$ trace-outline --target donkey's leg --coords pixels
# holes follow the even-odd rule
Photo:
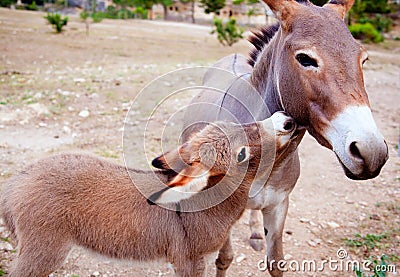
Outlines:
[[[177,261],[174,265],[174,269],[177,277],[205,277],[206,271],[206,266],[205,257],[197,259],[189,260],[183,259],[185,260]]]
[[[283,276],[283,272],[278,269],[277,265],[280,260],[283,260],[282,237],[283,230],[288,208],[289,200],[287,196],[283,201],[279,203],[271,209],[265,209],[261,212],[263,212],[264,229],[265,230],[267,246],[267,263],[268,269],[270,273],[273,277]]]
[[[250,213],[250,217],[249,224],[251,232],[250,240],[250,244],[253,249],[257,251],[261,251],[264,247],[264,240],[262,219],[262,215],[260,210],[251,210]]]
[[[219,277],[224,277],[226,276],[226,272],[231,264],[233,259],[234,254],[232,249],[231,240],[230,233],[228,237],[219,251],[218,257],[215,263],[217,268],[216,276]]]
[[[27,244],[23,238],[18,242],[18,256],[11,269],[9,277],[43,277],[47,276],[61,266],[66,258],[71,249],[70,245],[52,242],[45,238],[33,238],[33,242]]]

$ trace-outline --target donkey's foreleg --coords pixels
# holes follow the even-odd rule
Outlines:
[[[266,252],[268,270],[273,277],[278,277],[283,276],[283,272],[278,268],[279,261],[283,260],[282,236],[289,203],[288,196],[283,201],[279,203],[271,209],[265,209],[261,212],[263,212],[264,229],[265,230],[267,246],[267,254]]]
[[[251,232],[250,240],[250,244],[253,249],[257,251],[261,251],[264,247],[264,240],[262,218],[262,214],[260,210],[251,210],[250,213],[250,217],[249,224]]]
[[[227,238],[222,247],[219,251],[218,257],[215,263],[217,268],[217,271],[216,276],[219,277],[224,277],[226,276],[226,272],[231,264],[233,259],[234,255],[232,248],[230,234],[229,234],[228,238]]]
[[[206,273],[206,264],[204,256],[203,258],[189,259],[191,260],[184,259],[179,261],[174,264],[174,268],[175,274],[178,277],[205,277]]]

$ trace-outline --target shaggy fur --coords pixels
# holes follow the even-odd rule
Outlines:
[[[210,168],[208,154],[203,152],[205,143],[217,152],[215,163],[209,171],[210,175],[207,186],[211,187],[217,184],[221,191],[232,191],[223,202],[208,209],[195,212],[178,212],[148,203],[136,186],[148,188],[150,193],[161,184],[167,184],[176,177],[170,169],[157,171],[140,171],[124,167],[93,156],[81,154],[60,154],[43,159],[29,166],[9,180],[2,191],[0,206],[1,215],[6,225],[11,232],[13,242],[17,243],[18,253],[9,277],[41,277],[46,276],[61,266],[74,245],[78,245],[113,258],[143,261],[164,260],[172,263],[178,276],[192,277],[203,276],[205,272],[205,256],[220,249],[228,237],[230,228],[240,217],[245,209],[251,183],[255,170],[251,168],[246,172],[246,166],[258,167],[259,157],[255,154],[247,164],[239,164],[232,162],[236,157],[233,150],[246,144],[246,139],[253,139],[254,155],[261,146],[259,134],[258,122],[244,127],[230,123],[224,123],[220,125],[209,126],[191,139],[181,151],[186,156],[196,160],[199,167]],[[276,144],[274,130],[262,133],[264,146]],[[180,203],[183,211],[197,201],[200,193]],[[154,164],[161,165],[165,158],[161,155]],[[238,173],[245,175],[238,184]],[[214,197],[212,193],[206,194],[206,198]],[[221,130],[227,135],[221,138]],[[248,133],[243,137],[243,129]],[[285,134],[290,136],[293,130]],[[227,170],[227,163],[232,167]]]
[[[264,48],[270,41],[278,30],[280,25],[278,23],[273,25],[260,27],[260,28],[254,31],[252,31],[252,33],[248,40],[254,47],[256,48],[251,51],[249,56],[248,63],[253,67],[257,61],[258,57]]]

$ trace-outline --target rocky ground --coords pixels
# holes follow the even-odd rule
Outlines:
[[[232,48],[221,47],[207,26],[145,21],[105,21],[91,25],[90,35],[86,37],[84,24],[72,17],[63,35],[56,35],[45,22],[41,13],[0,9],[0,184],[27,164],[41,157],[64,151],[86,151],[123,163],[123,149],[122,139],[126,114],[138,93],[152,80],[173,70],[194,66],[205,66],[232,52],[247,54],[251,46],[243,40]],[[319,146],[310,136],[306,137],[300,148],[302,167],[301,177],[292,195],[284,236],[284,250],[288,260],[313,260],[317,262],[337,258],[337,251],[342,248],[348,252],[352,260],[373,259],[385,253],[388,257],[387,263],[400,267],[400,159],[397,155],[399,142],[400,42],[389,41],[379,46],[369,46],[370,60],[365,67],[365,81],[376,121],[389,146],[390,158],[379,177],[369,181],[351,181],[345,177],[333,153]],[[71,253],[66,264],[52,276],[171,276],[171,270],[164,264],[143,265],[111,260],[77,248]],[[257,268],[257,262],[263,258],[263,253],[252,250],[248,244],[248,212],[233,228],[233,241],[236,256],[228,276],[268,276]],[[146,89],[137,108],[137,118],[127,122],[129,126],[142,126],[159,96],[156,90]],[[15,255],[15,250],[9,242],[6,230],[0,228],[2,240],[0,244],[1,272],[5,275]],[[341,272],[327,269],[322,272],[289,272],[286,276],[354,276],[353,272]],[[156,157],[159,138],[149,132],[149,157]],[[143,134],[139,133],[130,138],[133,146],[143,144]],[[153,121],[162,125],[166,116],[160,108]],[[171,87],[171,82],[162,80],[163,87]],[[186,98],[176,100],[176,108]]]

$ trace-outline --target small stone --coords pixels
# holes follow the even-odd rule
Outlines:
[[[318,225],[312,221],[310,221],[309,224],[314,227]]]
[[[330,222],[327,222],[328,226],[333,229],[338,228],[341,226],[337,223],[333,221]]]
[[[71,128],[67,126],[63,126],[63,132],[67,134],[71,134]]]
[[[356,202],[353,200],[348,199],[344,202],[347,204],[353,204]]]
[[[27,106],[37,113],[37,115],[43,115],[50,114],[49,110],[48,109],[45,105],[38,103],[32,103],[34,104],[30,104]]]
[[[314,228],[311,228],[310,232],[311,230],[311,233],[316,234],[314,235],[320,234],[320,229],[316,227],[312,227]]]
[[[314,242],[318,244],[321,244],[322,242],[322,240],[320,239],[314,239]]]
[[[39,122],[38,125],[40,127],[46,127],[47,125],[47,124],[43,122]]]
[[[83,78],[75,78],[72,80],[76,83],[81,83],[85,82],[85,79]]]
[[[369,203],[362,201],[359,202],[360,205],[365,207],[369,205],[367,204]]]
[[[100,276],[100,273],[98,271],[94,271],[92,274],[92,276]]]
[[[285,259],[287,261],[292,259],[294,257],[292,255],[288,254],[287,253],[284,257],[284,261]]]
[[[9,243],[8,242],[4,242],[2,246],[2,250],[3,249],[7,251],[12,251],[14,250],[13,246]]]
[[[246,255],[242,253],[237,257],[236,257],[235,261],[237,262],[235,263],[240,263],[246,259]]]
[[[308,223],[310,220],[306,218],[300,218],[300,222],[303,223]]]
[[[355,228],[358,226],[357,224],[353,222],[349,222],[347,225],[348,227]]]
[[[380,221],[381,219],[379,215],[377,214],[372,214],[370,217],[371,221],[372,220]]]
[[[317,245],[317,243],[312,240],[310,240],[306,242],[311,246],[314,247],[318,246]]]
[[[87,118],[90,114],[91,113],[87,110],[83,110],[79,112],[78,116],[79,116],[83,118]]]
[[[289,235],[293,235],[293,231],[291,230],[286,230],[285,233]]]

